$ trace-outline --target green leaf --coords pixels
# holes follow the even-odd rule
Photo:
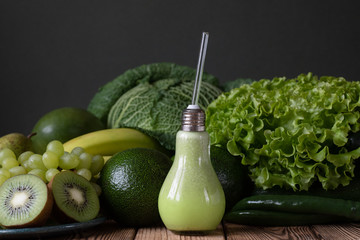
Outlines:
[[[206,125],[211,139],[211,143],[220,146],[226,147],[232,155],[242,155],[242,164],[248,165],[251,177],[258,187],[270,188],[276,185],[297,190],[307,190],[315,181],[319,181],[325,189],[333,189],[341,185],[347,185],[354,175],[354,160],[360,157],[360,148],[349,152],[345,147],[348,141],[348,136],[350,132],[354,133],[360,130],[360,82],[351,82],[339,77],[324,76],[319,78],[312,74],[300,74],[297,78],[289,79],[282,77],[271,79],[264,79],[248,84],[244,84],[240,86],[222,94],[208,106]]]
[[[158,140],[164,147],[171,150],[175,150],[175,141],[176,133],[180,130],[182,111],[191,103],[194,81],[175,78],[171,78],[157,81],[153,83],[144,82],[129,90],[124,94],[115,102],[110,111],[108,117],[108,127],[113,128],[126,127],[139,129]],[[198,104],[201,109],[206,109],[207,105],[221,93],[221,90],[208,82],[202,82],[199,97]]]
[[[153,83],[160,80],[168,79],[191,80],[195,79],[196,73],[196,69],[171,63],[164,62],[162,63],[158,63],[146,64],[127,70],[113,80],[100,87],[98,91],[91,100],[88,106],[87,110],[92,113],[100,119],[106,124],[108,115],[112,107],[119,98],[129,90],[135,87],[139,84],[146,83]],[[216,86],[218,85],[218,79],[211,75],[204,72],[202,81],[210,83]]]

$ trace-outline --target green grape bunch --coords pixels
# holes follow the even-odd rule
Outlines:
[[[62,171],[70,170],[75,172],[89,181],[94,182],[98,179],[101,170],[105,162],[103,156],[99,155],[93,155],[86,152],[83,148],[79,147],[74,148],[71,152],[65,152],[63,145],[59,140],[53,140],[47,144],[46,151],[42,154],[36,154],[31,151],[22,152],[17,159],[15,154],[11,149],[7,148],[0,150],[0,186],[8,179],[14,176],[22,174],[32,174],[41,178],[45,183],[49,183],[54,176]]]

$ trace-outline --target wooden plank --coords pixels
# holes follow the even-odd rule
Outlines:
[[[135,240],[163,240],[167,239],[167,235],[166,230],[163,226],[158,226],[160,227],[144,228],[139,228],[137,231],[135,238]]]
[[[181,233],[176,233],[169,230],[164,227],[146,228],[142,228],[138,229],[135,239],[136,240],[206,240],[225,240],[225,238],[223,228],[221,224],[217,227],[217,229],[216,230],[207,232],[203,232]]]
[[[328,225],[316,225],[312,226],[312,227],[316,233],[322,237],[322,239],[328,240],[333,239],[349,240],[360,239],[360,224],[354,224],[356,223],[352,224],[348,224]]]
[[[122,227],[114,221],[106,221],[106,222],[102,224],[91,229],[87,229],[81,232],[69,233],[69,235],[62,235],[58,237],[54,238],[50,238],[53,240],[67,240],[65,239],[71,240],[69,239],[76,240],[84,240],[82,239],[91,240],[99,240],[97,239],[106,240],[133,240],[136,234],[136,229],[132,228],[124,228]]]
[[[318,239],[322,239],[314,233],[312,228],[308,226],[303,226],[281,227],[272,227],[252,226],[236,224],[228,223],[224,223],[224,231],[227,237],[227,240],[259,240],[282,239],[286,240],[291,239],[299,239],[303,240],[310,239],[308,240]]]

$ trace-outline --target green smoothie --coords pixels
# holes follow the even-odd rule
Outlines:
[[[159,195],[159,203],[158,201],[160,215],[166,227],[171,230],[180,231],[201,231],[214,230],[221,221],[225,210],[225,198],[223,190],[211,163],[209,151],[209,136],[207,132],[198,132],[178,131],[176,139],[176,152],[174,162],[164,182]]]

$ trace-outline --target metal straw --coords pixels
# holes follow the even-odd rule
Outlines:
[[[198,63],[197,70],[194,87],[192,101],[192,105],[198,105],[198,101],[200,88],[203,72],[206,54],[207,47],[208,43],[209,33],[203,31],[201,45],[200,50]]]

